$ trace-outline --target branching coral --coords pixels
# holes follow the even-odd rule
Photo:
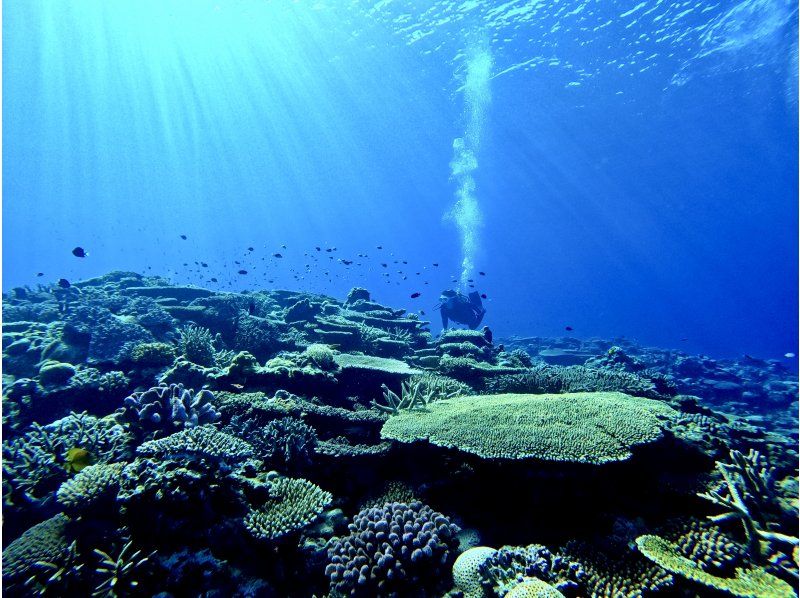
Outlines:
[[[763,555],[761,540],[783,543],[793,547],[800,543],[799,539],[769,529],[768,515],[770,508],[776,508],[777,496],[775,490],[774,470],[757,451],[752,450],[746,455],[736,450],[730,452],[731,463],[716,462],[717,468],[723,479],[723,483],[709,492],[699,493],[700,497],[729,510],[723,514],[710,517],[713,522],[736,520],[741,521],[748,543],[750,555],[757,559]]]
[[[256,538],[263,540],[273,540],[297,531],[313,522],[331,502],[333,496],[308,480],[282,477],[273,475],[268,477],[269,499],[260,507],[250,510],[244,520],[244,526]]]
[[[140,550],[134,550],[132,541],[127,541],[116,556],[112,556],[102,550],[94,549],[94,553],[100,559],[94,573],[99,577],[99,581],[93,592],[92,596],[119,596],[133,594],[140,582],[138,578],[148,564],[155,552],[146,555]]]
[[[180,347],[183,355],[190,361],[199,365],[206,366],[213,366],[215,362],[214,338],[208,329],[194,325],[189,325],[181,330],[181,334]]]
[[[409,503],[391,503],[359,512],[349,526],[349,534],[336,540],[329,549],[329,563],[326,570],[333,592],[358,596],[412,595],[422,597],[434,595],[448,576],[448,570],[454,559],[458,541],[456,535],[459,529],[445,516],[418,502]]]
[[[26,435],[3,444],[3,465],[5,477],[12,491],[6,497],[6,503],[19,499],[32,504],[42,505],[51,501],[58,486],[68,478],[67,460],[69,451],[76,448],[85,451],[97,462],[106,463],[120,459],[126,454],[128,437],[120,426],[110,419],[99,419],[85,413],[73,414],[45,426],[34,423]]]
[[[196,393],[180,384],[155,386],[144,392],[136,392],[125,398],[123,407],[117,412],[117,419],[140,439],[166,435],[175,431],[215,422],[219,419],[219,413],[215,406],[215,397],[213,393],[204,389]]]

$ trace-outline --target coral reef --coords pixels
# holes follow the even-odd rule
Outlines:
[[[420,316],[380,304],[366,289],[356,288],[344,299],[286,290],[229,293],[173,284],[162,278],[115,271],[89,280],[12,290],[3,296],[3,589],[9,596],[60,595],[323,596],[621,596],[732,594],[789,596],[797,582],[797,458],[796,381],[780,363],[757,359],[721,360],[635,345],[626,339],[493,338],[491,330],[449,330],[434,338]]]

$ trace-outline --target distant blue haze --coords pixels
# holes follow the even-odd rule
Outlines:
[[[570,325],[578,337],[626,335],[643,343],[720,356],[747,354],[774,358],[797,350],[798,294],[797,5],[781,0],[706,3],[567,0],[561,3],[493,2],[314,2],[102,0],[11,0],[3,5],[3,286],[92,277],[114,269],[132,270],[219,289],[293,288],[344,296],[351,286],[366,286],[382,303],[425,312],[438,330],[437,293],[462,277],[464,231],[474,234],[472,278],[488,299],[486,320],[496,335],[562,335]],[[456,204],[460,178],[451,173],[455,140],[464,137],[471,122],[464,77],[476,47],[485,50],[491,70],[472,179],[477,217],[460,229],[446,216]],[[82,260],[69,253],[78,244],[90,254]]]

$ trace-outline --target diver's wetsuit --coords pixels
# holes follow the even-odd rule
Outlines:
[[[480,296],[478,292],[471,292],[468,297],[457,291],[448,290],[442,293],[440,308],[443,328],[448,328],[449,320],[466,325],[471,329],[475,329],[479,326],[486,311],[482,304]]]

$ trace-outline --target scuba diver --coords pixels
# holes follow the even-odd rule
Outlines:
[[[472,292],[467,296],[463,295],[459,290],[449,290],[442,291],[440,298],[440,302],[434,309],[440,309],[443,328],[447,330],[449,320],[465,325],[474,330],[479,326],[487,310],[483,307],[481,298],[479,292]]]

